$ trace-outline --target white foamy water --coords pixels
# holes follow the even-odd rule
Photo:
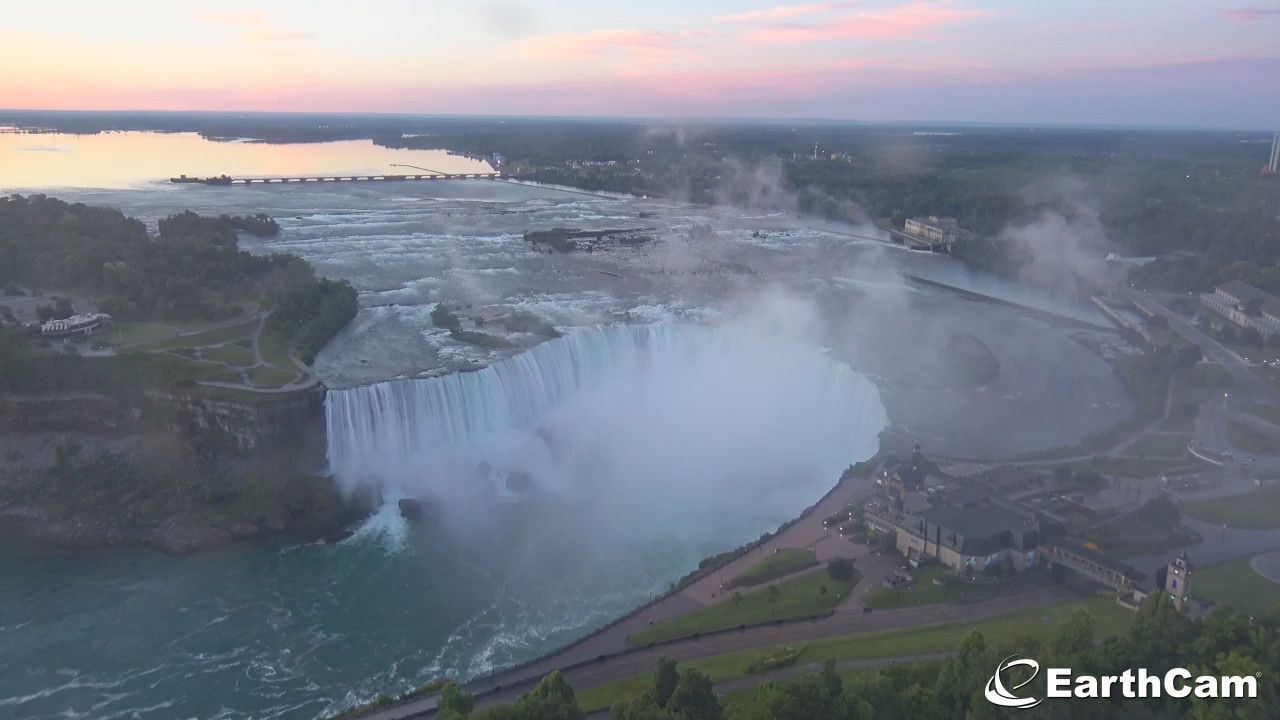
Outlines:
[[[455,508],[457,503],[558,503],[591,516],[571,525],[593,530],[607,519],[630,539],[647,535],[642,523],[626,522],[626,515],[642,514],[650,537],[672,535],[696,544],[728,542],[776,525],[818,498],[846,466],[874,454],[887,419],[875,387],[861,375],[802,341],[733,325],[721,328],[655,324],[610,326],[577,330],[480,370],[437,378],[397,380],[330,392],[326,411],[331,468],[348,488],[373,483],[387,498],[422,496]]]
[[[335,545],[245,545],[184,560],[133,551],[0,557],[0,714],[34,718],[127,717],[312,718],[446,675],[463,679],[532,658],[574,640],[661,591],[700,560],[770,530],[827,491],[845,465],[870,453],[887,413],[940,451],[1013,452],[1049,446],[1107,426],[1129,412],[1109,367],[1059,331],[1008,309],[966,302],[938,290],[902,287],[895,267],[946,262],[851,240],[823,223],[787,215],[629,199],[590,199],[542,188],[475,181],[427,187],[159,187],[146,190],[58,192],[67,199],[122,207],[148,222],[179,211],[272,213],[284,228],[279,238],[242,238],[251,253],[294,252],[360,290],[361,312],[318,358],[317,370],[330,389],[331,460],[345,482],[376,482],[388,503],[353,539]],[[549,342],[488,323],[482,330],[511,340],[513,348],[482,348],[433,326],[430,315],[437,302],[459,304],[464,315],[530,311],[566,334]],[[972,332],[989,344],[1002,363],[1000,378],[982,393],[931,387],[938,352],[955,332]],[[540,254],[520,238],[525,230],[624,223],[655,226],[653,243],[572,254]],[[740,299],[776,286],[804,301],[821,321],[813,332],[746,331],[733,325]],[[407,524],[395,507],[401,495],[425,500],[427,519]],[[801,319],[784,313],[774,325],[790,330]]]

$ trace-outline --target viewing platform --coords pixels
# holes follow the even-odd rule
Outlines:
[[[329,183],[427,181],[462,180],[498,180],[504,178],[501,172],[476,172],[470,173],[375,174],[334,174],[310,176],[265,176],[243,177],[220,176],[207,178],[200,178],[184,176],[170,178],[170,182],[181,184],[200,184],[220,186],[234,185],[285,184]]]

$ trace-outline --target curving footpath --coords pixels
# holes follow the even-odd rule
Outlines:
[[[571,685],[581,690],[650,671],[659,656],[686,661],[793,642],[811,641],[831,637],[987,618],[1054,603],[1072,595],[1071,590],[1057,586],[967,605],[933,605],[865,613],[846,604],[829,617],[813,621],[753,628],[673,641],[658,646],[635,649],[598,659],[573,647],[542,660],[469,683],[466,690],[478,696],[479,704],[512,701],[553,670],[560,669]],[[429,697],[370,713],[365,717],[375,720],[404,720],[434,716],[436,697]],[[868,660],[888,664],[893,658]]]

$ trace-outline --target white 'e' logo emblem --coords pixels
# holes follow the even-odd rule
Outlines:
[[[1043,698],[1024,698],[1016,696],[1012,693],[1032,681],[1039,672],[1040,667],[1037,661],[1030,659],[1013,659],[1017,655],[1011,655],[1000,663],[996,671],[986,684],[984,692],[986,699],[997,706],[1024,709],[1031,708],[1042,702]],[[1033,670],[1029,677],[1010,689],[1006,689],[1000,675],[1007,669],[1021,666],[1029,667]]]

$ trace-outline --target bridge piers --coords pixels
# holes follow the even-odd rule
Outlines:
[[[246,177],[235,177],[215,183],[211,182],[202,184],[235,185],[243,186],[269,184],[343,183],[348,182],[393,182],[416,181],[465,180],[499,180],[504,178],[501,172],[493,173],[455,173],[451,174],[435,173],[412,175],[332,175],[298,176]],[[183,180],[188,183],[193,181]]]

